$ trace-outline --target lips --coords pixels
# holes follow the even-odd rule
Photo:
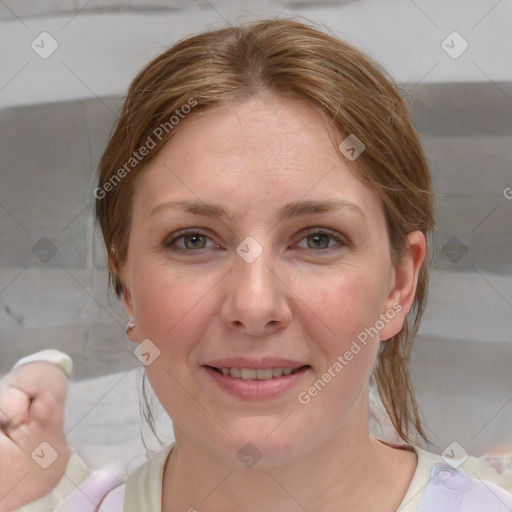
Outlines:
[[[250,359],[244,358],[228,358],[214,361],[209,361],[201,366],[212,379],[223,389],[233,395],[243,398],[270,398],[281,394],[295,386],[312,367],[299,361],[277,358]]]

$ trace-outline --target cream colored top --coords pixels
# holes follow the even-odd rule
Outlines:
[[[495,512],[512,510],[512,494],[501,495],[499,489],[490,487],[493,485],[512,493],[512,454],[501,456],[468,457],[460,466],[464,473],[475,479],[473,483],[483,484],[475,494],[474,485],[470,485],[463,479],[457,478],[457,470],[452,469],[441,456],[414,446],[385,443],[403,449],[414,451],[418,458],[418,463],[409,487],[396,512]],[[73,475],[73,485],[80,486],[66,498],[71,490],[66,487],[69,478],[63,478],[51,494],[19,510],[19,512],[104,512],[161,512],[163,473],[167,459],[174,445],[171,445],[131,474],[123,484],[117,485],[122,479],[110,471],[92,473],[75,453],[71,458],[65,475]],[[436,465],[445,476],[440,478],[439,471],[432,485],[432,470]],[[429,480],[430,493],[426,502],[420,504]],[[443,479],[451,472],[456,477],[444,487]],[[449,501],[455,496],[463,500],[458,506],[452,506]],[[494,501],[494,505],[486,506],[486,499],[490,496]],[[479,505],[483,499],[484,507]],[[194,510],[193,503],[189,510]],[[438,489],[440,481],[442,489]]]
[[[125,484],[124,493],[124,505],[123,512],[161,512],[161,507],[163,472],[167,458],[173,446],[173,444],[150,461],[139,468],[129,476]],[[512,492],[512,455],[497,457],[486,456],[482,457],[468,457],[460,466],[469,476],[494,483],[508,492]],[[437,464],[447,464],[441,455],[437,455],[415,446],[401,445],[391,445],[416,452],[418,459],[418,463],[409,487],[399,507],[396,512],[417,512],[423,491],[429,481],[431,469]]]

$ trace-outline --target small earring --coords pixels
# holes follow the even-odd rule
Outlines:
[[[134,320],[130,320],[127,324],[125,329],[126,333],[128,333],[133,329],[136,327],[136,322],[135,324]]]

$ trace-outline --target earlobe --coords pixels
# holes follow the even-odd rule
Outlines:
[[[137,325],[133,313],[132,300],[131,295],[129,289],[125,286],[122,299],[123,306],[127,314],[130,319],[127,324],[125,330],[127,335],[130,340],[137,343],[139,340],[137,334]]]
[[[131,294],[129,289],[121,278],[121,271],[117,257],[116,252],[114,247],[112,247],[109,256],[109,265],[114,275],[123,281],[122,304],[130,320],[128,322],[126,326],[125,331],[129,339],[134,342],[139,342],[136,331],[137,325],[134,319],[133,304]]]
[[[380,332],[380,339],[385,340],[389,339],[399,333],[412,306],[415,298],[418,281],[419,273],[426,256],[426,239],[424,234],[420,231],[413,231],[407,236],[408,242],[408,249],[398,265],[394,267],[392,272],[391,287],[385,305],[385,309],[382,313],[389,320]]]
[[[134,330],[136,329],[137,325],[133,319],[131,319],[127,324],[125,330],[126,333],[129,339],[134,342],[138,342],[138,340],[135,334]]]

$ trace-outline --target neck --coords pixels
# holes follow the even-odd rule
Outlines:
[[[311,451],[282,463],[261,468],[256,465],[251,468],[241,468],[217,457],[203,447],[195,444],[178,430],[176,434],[176,444],[167,463],[164,474],[163,510],[167,512],[181,511],[222,510],[226,512],[273,510],[288,512],[303,510],[327,511],[333,509],[333,502],[339,512],[358,510],[362,512],[368,510],[395,511],[407,489],[416,467],[411,465],[411,454],[406,455],[371,438],[367,430],[363,430],[356,436],[341,431]]]

